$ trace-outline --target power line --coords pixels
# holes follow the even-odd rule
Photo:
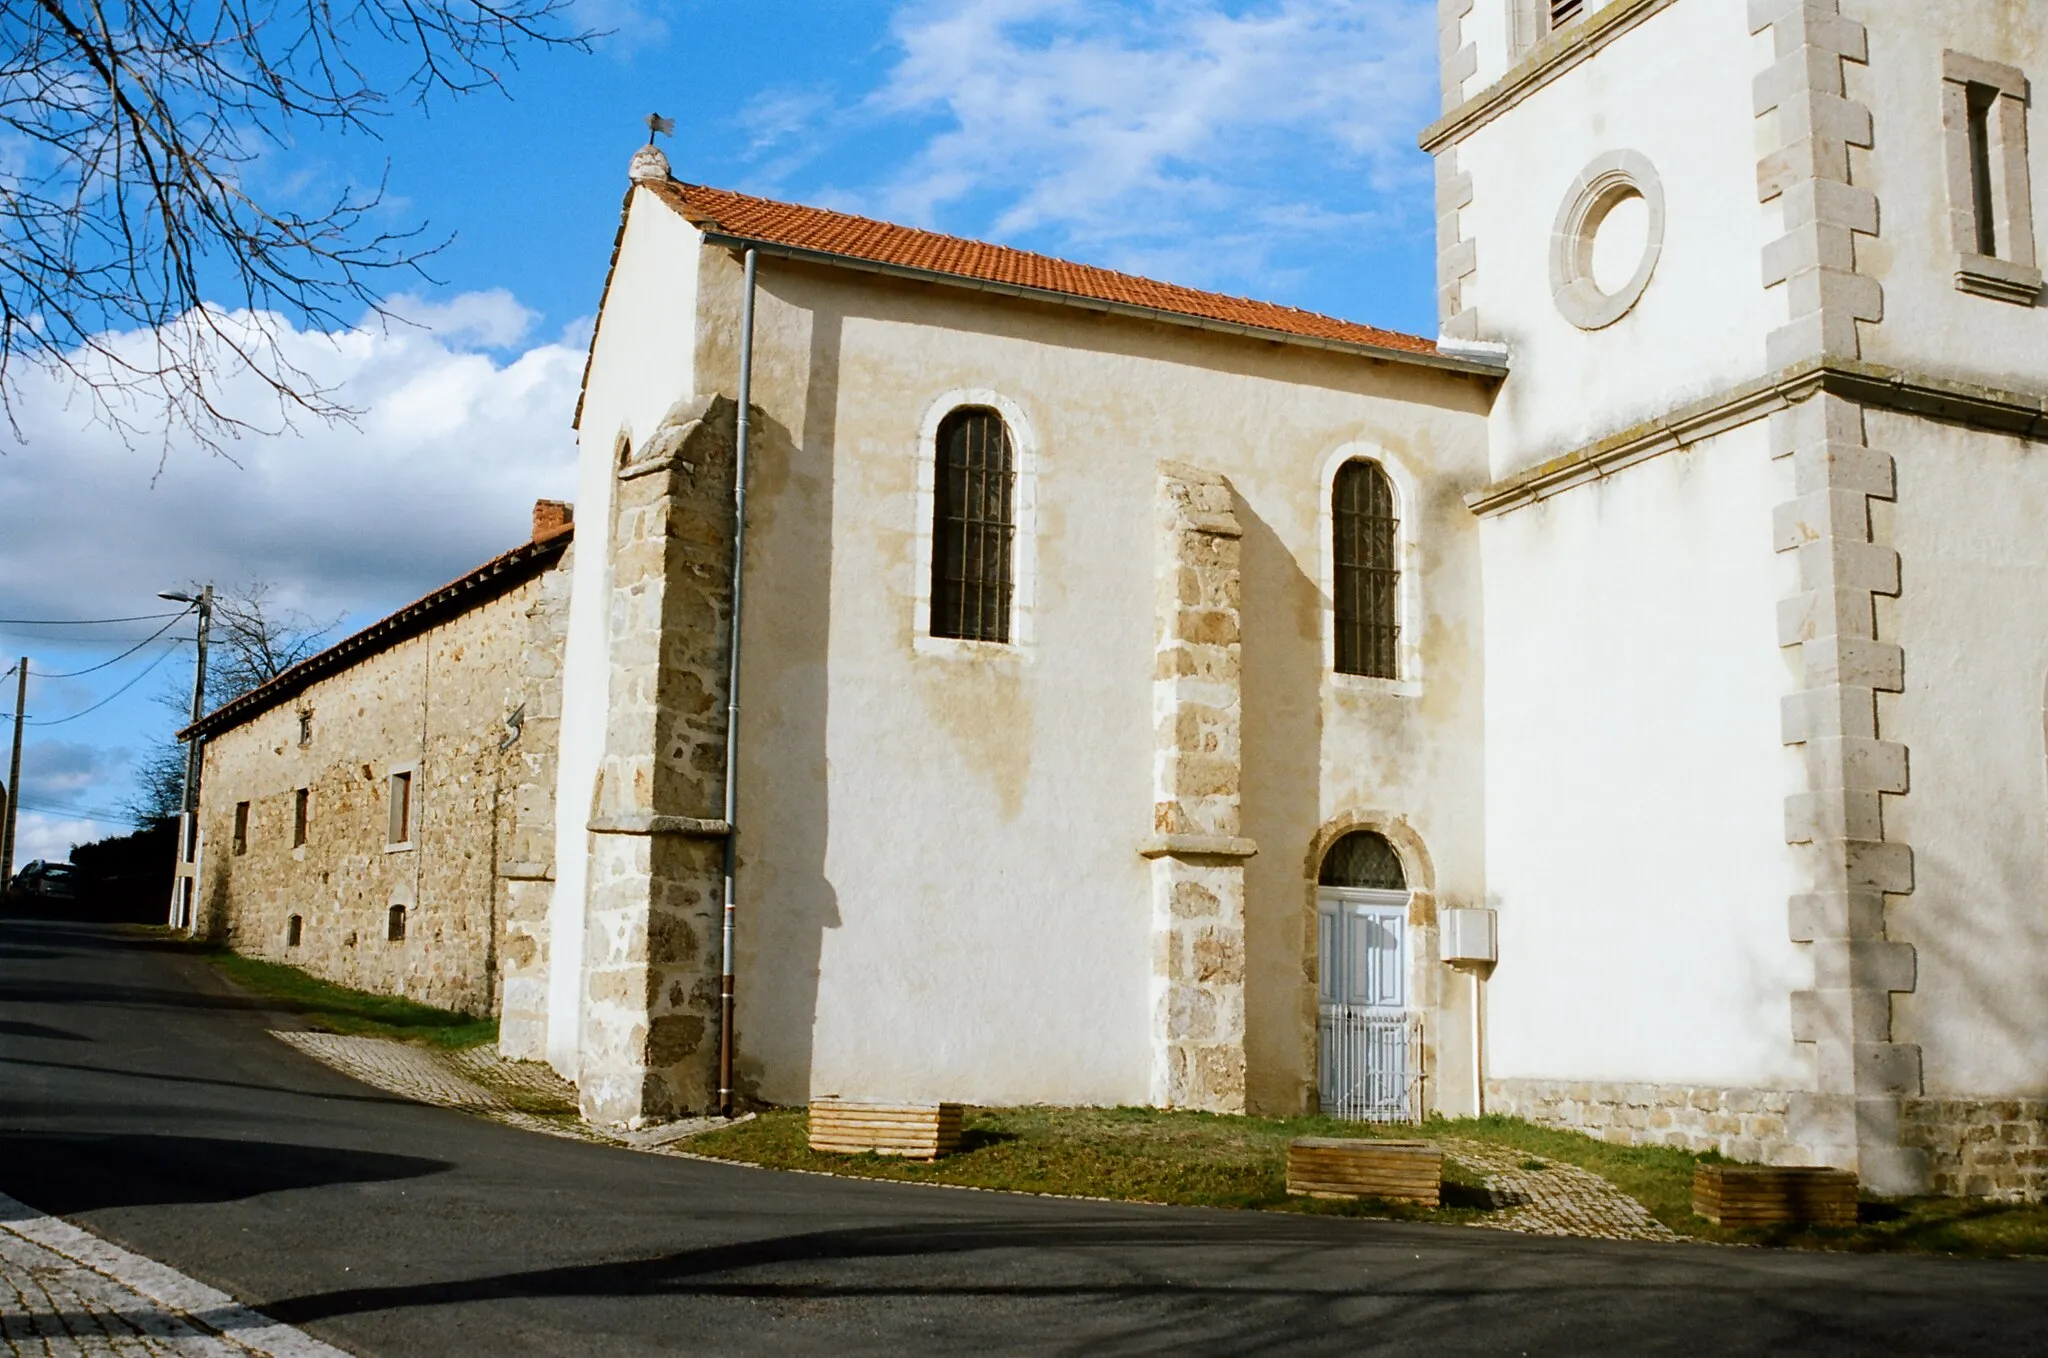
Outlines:
[[[44,680],[77,678],[112,666],[129,657],[167,632],[192,611],[188,609],[174,616],[154,633],[115,657],[99,664],[79,671],[55,674],[39,673],[36,677]],[[180,638],[177,643],[182,644],[184,639]]]
[[[0,618],[0,626],[74,626],[97,625],[159,620],[168,617],[184,616],[182,612],[177,614],[165,613],[114,618],[90,619],[48,619]]]
[[[24,719],[24,724],[45,727],[61,724],[76,720],[104,707],[122,695],[151,673],[167,658],[176,652],[181,644],[181,639],[168,647],[154,660],[123,685],[105,698],[80,711],[61,718],[46,720],[31,718]]]
[[[136,825],[140,823],[134,816],[125,814],[107,814],[105,807],[90,811],[78,808],[57,806],[24,799],[18,804],[22,810],[61,816],[103,824],[123,824]]]

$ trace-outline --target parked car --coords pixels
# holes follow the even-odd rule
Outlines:
[[[33,860],[19,870],[8,885],[6,894],[9,904],[75,900],[78,895],[77,870],[70,864]]]

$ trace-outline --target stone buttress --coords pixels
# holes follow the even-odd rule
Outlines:
[[[1219,475],[1165,461],[1159,465],[1156,526],[1157,638],[1154,678],[1154,834],[1140,850],[1151,861],[1152,971],[1152,1101],[1159,1106],[1237,1113],[1246,1110],[1244,861],[1256,848],[1240,836],[1241,729],[1239,612],[1241,535],[1229,486]]]
[[[722,396],[677,403],[651,437],[616,469],[608,630],[609,714],[590,824],[579,1083],[583,1114],[593,1122],[621,1125],[706,1111],[716,1099],[720,892],[725,825],[722,814],[733,537],[734,404]]]

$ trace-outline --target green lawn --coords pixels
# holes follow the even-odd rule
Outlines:
[[[1284,1185],[1284,1146],[1297,1136],[1460,1137],[1524,1151],[1532,1162],[1564,1161],[1602,1174],[1680,1235],[1715,1242],[1864,1251],[1910,1251],[1975,1256],[2048,1255],[2048,1207],[1933,1198],[1864,1203],[1863,1222],[1852,1229],[1722,1230],[1691,1212],[1691,1182],[1696,1165],[1719,1157],[1660,1147],[1624,1147],[1506,1117],[1433,1121],[1420,1127],[1375,1127],[1318,1117],[1254,1118],[1153,1110],[1028,1107],[966,1109],[961,1151],[930,1165],[874,1155],[848,1156],[810,1152],[803,1110],[770,1110],[752,1121],[688,1141],[691,1152],[767,1166],[856,1176],[1172,1204],[1321,1213],[1454,1223],[1483,1222],[1491,1213],[1481,1175],[1446,1156],[1444,1205],[1436,1210],[1367,1200],[1353,1204],[1288,1197]]]
[[[325,981],[293,967],[266,962],[217,948],[201,948],[200,954],[234,984],[300,1017],[312,1028],[327,1032],[384,1037],[446,1049],[460,1049],[497,1041],[498,1025],[496,1018],[478,1018],[397,998],[360,991]]]

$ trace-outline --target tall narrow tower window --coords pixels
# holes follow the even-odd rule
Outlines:
[[[1391,483],[1384,470],[1374,462],[1358,460],[1346,463],[1335,476],[1332,494],[1334,543],[1335,669],[1342,673],[1396,679],[1399,636],[1397,543],[1398,527]]]
[[[931,631],[934,636],[1007,643],[1013,591],[1012,559],[1015,530],[1015,465],[1009,433],[997,411],[970,406],[953,412],[941,423],[937,434],[932,566]]]

